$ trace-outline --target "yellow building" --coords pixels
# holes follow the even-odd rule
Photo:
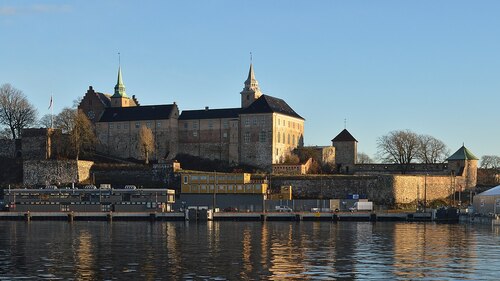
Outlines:
[[[267,193],[268,184],[266,180],[262,181],[252,181],[250,173],[227,173],[205,172],[198,173],[189,172],[185,173],[181,173],[182,182],[181,183],[181,193],[186,194],[263,194]]]

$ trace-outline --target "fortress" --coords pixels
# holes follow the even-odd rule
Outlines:
[[[131,98],[127,95],[120,67],[113,95],[96,92],[91,85],[78,106],[94,124],[99,142],[96,150],[101,153],[123,158],[143,159],[138,142],[139,129],[143,126],[150,128],[155,138],[155,149],[152,156],[153,160],[172,159],[178,154],[184,154],[225,161],[231,164],[247,164],[270,171],[272,164],[281,163],[292,150],[303,145],[304,119],[298,114],[282,99],[262,94],[255,76],[252,63],[241,94],[241,106],[236,108],[212,109],[206,107],[200,110],[183,110],[181,114],[176,103],[170,104],[141,106],[135,96]]]

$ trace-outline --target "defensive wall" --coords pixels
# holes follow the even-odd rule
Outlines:
[[[450,198],[454,192],[459,190],[459,182],[464,179],[460,177],[455,177],[435,175],[323,175],[308,175],[304,176],[273,176],[271,180],[271,189],[276,192],[278,191],[280,186],[287,185],[292,185],[293,197],[299,199],[320,198],[324,199],[347,198],[353,194],[357,194],[372,201],[379,205],[388,205],[407,204],[414,203],[419,199],[422,203],[425,197],[428,202],[433,200]]]
[[[175,189],[173,185],[176,179],[173,175],[172,171],[173,167],[172,164],[154,164],[153,166],[120,164],[110,165],[101,165],[97,164],[91,170],[91,177],[93,182],[98,186],[101,184],[110,184],[114,187],[122,187],[126,185],[135,185],[142,188],[168,188]]]
[[[88,181],[90,176],[90,170],[93,164],[93,161],[71,160],[25,160],[23,163],[23,183],[25,186],[42,185],[49,185],[77,183]]]
[[[16,147],[15,145],[15,141],[11,139],[0,139],[0,157],[10,158],[14,158],[15,154]]]

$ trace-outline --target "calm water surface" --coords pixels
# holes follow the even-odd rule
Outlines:
[[[210,222],[201,224],[180,222],[70,222],[33,221],[29,223],[2,221],[0,225],[0,280],[342,280],[362,280],[369,279],[392,280],[500,280],[500,228],[459,224],[410,223],[328,222]]]

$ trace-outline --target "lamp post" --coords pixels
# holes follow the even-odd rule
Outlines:
[[[425,174],[424,177],[424,212],[426,212],[427,204],[427,174]]]

